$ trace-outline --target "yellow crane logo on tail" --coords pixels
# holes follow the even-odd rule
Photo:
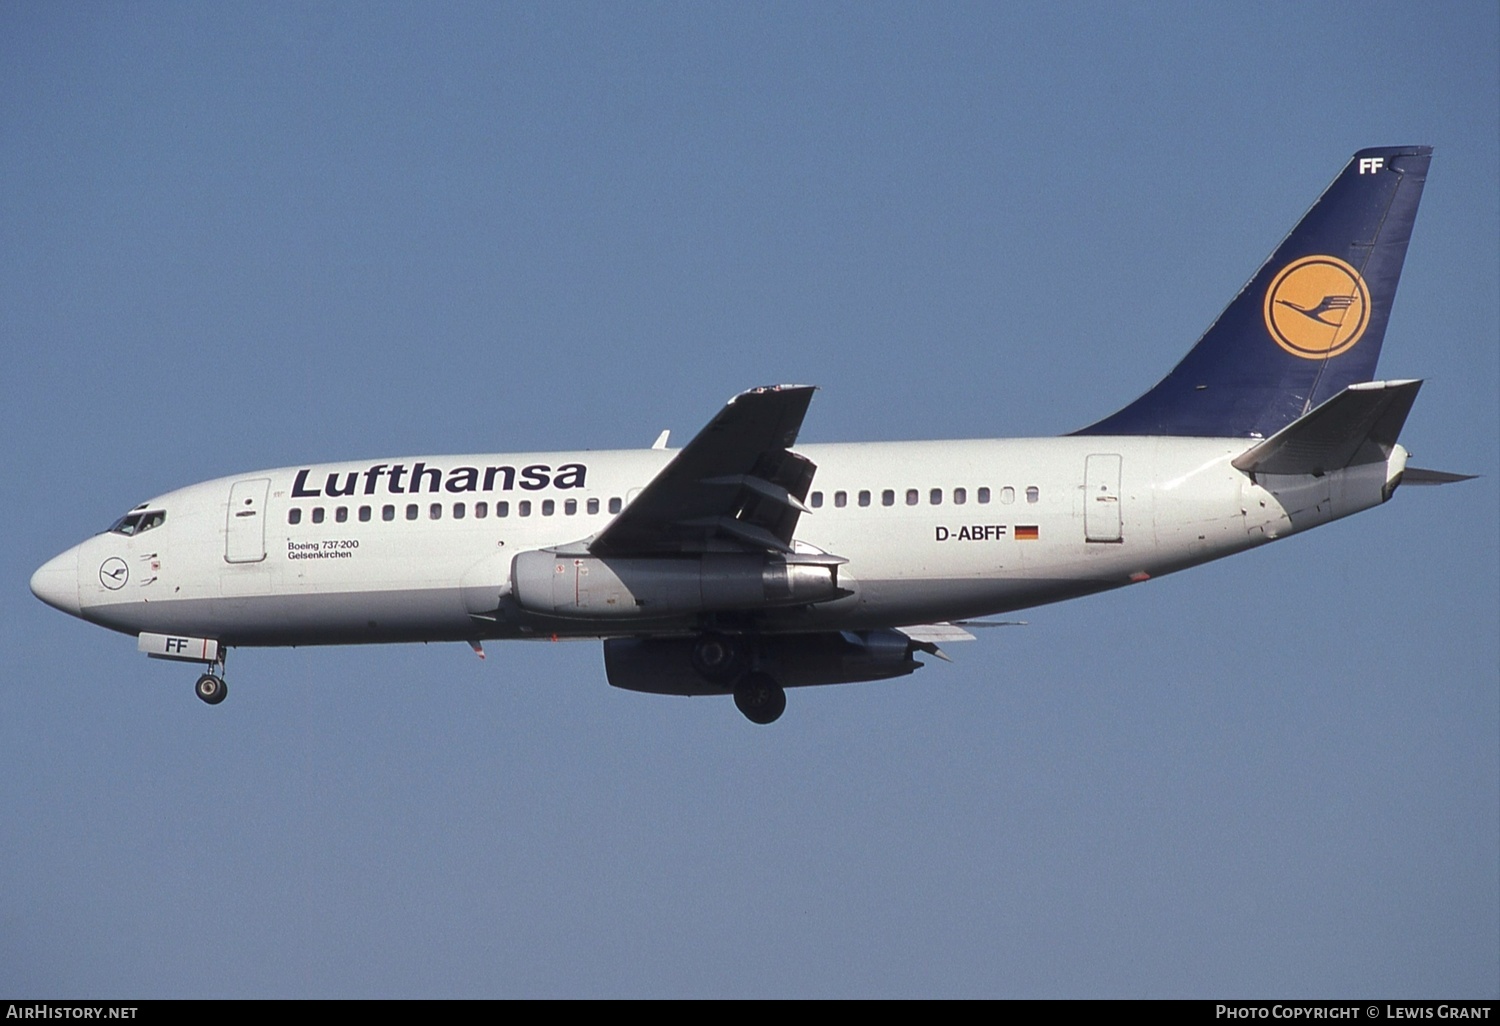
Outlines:
[[[1267,290],[1264,303],[1264,319],[1271,337],[1287,352],[1306,359],[1322,359],[1338,355],[1352,348],[1364,333],[1369,321],[1370,301],[1368,289],[1360,274],[1349,264],[1332,256],[1312,255],[1293,261],[1277,274]]]

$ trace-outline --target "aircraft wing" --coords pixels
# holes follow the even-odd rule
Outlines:
[[[792,552],[791,540],[816,468],[807,458],[791,452],[813,393],[813,386],[781,385],[753,389],[735,396],[663,469],[606,528],[588,542],[589,551],[598,555],[651,555],[710,552]]]

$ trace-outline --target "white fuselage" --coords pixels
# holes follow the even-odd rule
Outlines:
[[[665,449],[481,456],[424,457],[286,468],[229,477],[173,491],[136,509],[164,513],[159,525],[130,534],[106,531],[71,549],[40,569],[32,585],[47,601],[94,623],[127,633],[153,632],[215,639],[226,645],[318,644],[552,636],[614,636],[702,629],[692,617],[551,617],[505,608],[516,554],[584,541],[602,529],[674,455]],[[1063,438],[810,445],[797,449],[818,467],[796,534],[799,549],[842,556],[839,579],[844,598],[757,612],[753,629],[767,631],[855,630],[941,622],[994,614],[1110,589],[1218,558],[1383,502],[1405,456],[1398,446],[1390,461],[1327,474],[1255,480],[1229,463],[1252,444],[1248,440],[1159,437],[1067,437]]]

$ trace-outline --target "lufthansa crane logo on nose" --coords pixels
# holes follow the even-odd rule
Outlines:
[[[100,583],[108,590],[117,590],[125,585],[129,576],[128,567],[124,560],[118,557],[110,557],[101,566],[99,572]]]
[[[1270,335],[1287,352],[1306,359],[1321,359],[1338,355],[1353,347],[1360,339],[1368,324],[1371,304],[1368,289],[1360,274],[1346,262],[1328,255],[1312,255],[1293,261],[1276,275],[1266,292],[1264,304],[1264,319]]]

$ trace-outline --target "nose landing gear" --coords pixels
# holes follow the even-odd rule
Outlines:
[[[218,660],[209,664],[206,671],[196,680],[195,693],[205,704],[216,705],[226,700],[228,689],[223,676],[225,661],[222,648]]]
[[[198,678],[195,687],[195,692],[201,700],[210,705],[216,705],[222,702],[227,696],[227,686],[222,678],[211,673],[206,673]]]

